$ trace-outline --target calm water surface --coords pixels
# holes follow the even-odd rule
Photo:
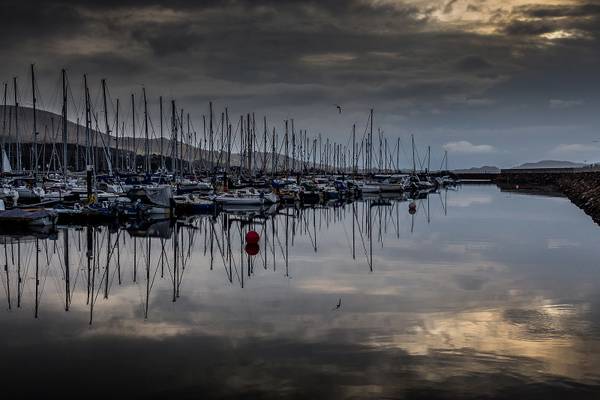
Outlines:
[[[458,190],[439,193],[418,201],[417,213],[410,215],[407,201],[358,202],[337,207],[297,210],[290,208],[249,222],[245,213],[196,218],[173,225],[159,224],[148,230],[93,228],[68,228],[52,238],[2,238],[0,259],[3,264],[0,321],[0,368],[5,396],[61,393],[68,396],[235,398],[270,397],[327,398],[478,398],[482,397],[527,398],[600,398],[600,227],[566,199],[500,192],[495,186],[464,186]],[[250,227],[261,233],[260,248],[245,248],[242,237]]]

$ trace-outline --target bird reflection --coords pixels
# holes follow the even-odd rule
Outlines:
[[[341,307],[342,301],[340,297],[337,304],[333,309],[334,310],[339,310]]]

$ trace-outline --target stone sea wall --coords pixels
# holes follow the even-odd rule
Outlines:
[[[589,172],[543,172],[501,173],[495,180],[499,187],[509,190],[536,190],[540,192],[559,192],[563,194],[571,200],[576,205],[593,218],[595,222],[600,224],[600,171]]]
[[[596,172],[572,174],[570,176],[564,176],[559,179],[558,184],[562,192],[575,204],[593,218],[595,222],[600,223],[600,173]]]

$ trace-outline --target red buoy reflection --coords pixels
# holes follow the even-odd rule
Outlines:
[[[260,246],[256,243],[249,243],[245,246],[245,250],[248,255],[253,256],[257,255],[258,254],[260,250]]]

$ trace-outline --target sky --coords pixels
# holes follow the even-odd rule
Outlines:
[[[296,129],[305,129],[311,137],[320,134],[347,145],[354,123],[359,139],[364,134],[370,109],[374,108],[374,124],[388,139],[392,148],[401,137],[401,165],[410,166],[410,134],[414,135],[420,155],[431,145],[432,167],[438,167],[445,149],[449,152],[449,168],[489,165],[504,167],[545,159],[600,162],[600,44],[600,0],[347,0],[273,0],[139,1],[135,0],[57,1],[0,1],[0,81],[10,83],[17,76],[22,105],[30,103],[30,64],[35,63],[40,107],[60,111],[60,69],[67,69],[72,94],[71,119],[82,109],[82,74],[87,73],[96,107],[100,107],[100,79],[107,79],[111,119],[117,97],[126,105],[134,92],[139,115],[142,86],[147,89],[153,121],[157,120],[158,96],[174,100],[190,115],[194,129],[202,130],[202,116],[208,113],[208,102],[213,101],[217,115],[227,106],[234,122],[243,113],[254,112],[259,120],[266,114],[268,125],[283,133],[283,120],[294,118]]]

